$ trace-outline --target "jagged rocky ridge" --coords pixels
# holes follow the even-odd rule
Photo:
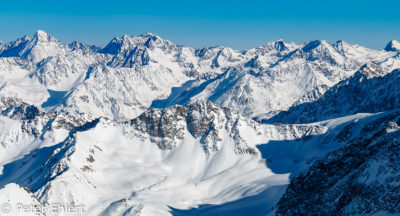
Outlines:
[[[292,105],[300,102],[309,102],[314,100],[330,87],[341,80],[350,76],[365,63],[372,61],[380,62],[383,67],[387,68],[393,65],[382,61],[395,58],[395,53],[386,56],[381,53],[371,53],[365,48],[348,44],[342,41],[330,44],[324,41],[313,41],[309,43],[299,45],[293,44],[288,44],[283,41],[269,43],[260,48],[247,51],[246,55],[256,55],[243,65],[233,67],[211,80],[191,81],[174,90],[170,96],[166,99],[155,101],[152,106],[157,107],[165,107],[175,104],[186,104],[198,100],[210,100],[221,106],[234,108],[246,116],[257,117],[270,116],[281,110],[286,110]]]
[[[264,122],[297,123],[307,123],[325,120],[360,113],[374,113],[399,108],[400,85],[399,81],[400,70],[395,70],[387,74],[375,64],[369,64],[364,66],[350,78],[342,81],[330,89],[322,96],[319,99],[309,103],[300,104],[292,107],[287,111],[282,112]]]
[[[265,44],[264,46],[246,51],[239,51],[223,47],[216,47],[197,49],[177,45],[154,34],[148,33],[137,36],[126,36],[115,38],[103,48],[94,47],[75,42],[67,45],[45,32],[39,31],[31,38],[26,36],[15,41],[0,44],[0,96],[18,98],[36,106],[40,106],[49,110],[63,110],[80,113],[90,113],[99,117],[103,115],[122,122],[138,116],[150,106],[160,108],[178,104],[187,104],[199,100],[209,100],[223,107],[229,107],[248,117],[263,116],[270,116],[281,110],[285,110],[298,101],[311,101],[322,95],[327,88],[350,76],[364,64],[373,61],[377,62],[387,69],[394,69],[400,66],[398,52],[378,51],[340,41],[333,44],[317,40],[302,44],[287,43],[281,40]]]
[[[400,215],[400,205],[399,201],[400,191],[399,185],[400,173],[398,166],[400,158],[399,151],[399,125],[400,111],[390,111],[386,113],[371,117],[365,124],[357,122],[350,124],[340,133],[341,137],[336,137],[337,141],[346,142],[345,146],[328,154],[327,156],[313,164],[306,172],[293,179],[277,205],[276,215]]]

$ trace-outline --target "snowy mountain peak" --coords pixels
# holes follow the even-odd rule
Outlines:
[[[49,34],[46,32],[42,30],[37,30],[37,31],[34,35],[42,37],[47,37]]]
[[[99,51],[100,53],[111,54],[115,55],[116,54],[121,50],[122,45],[123,41],[122,39],[118,37],[114,37],[108,44]]]
[[[287,43],[282,39],[280,39],[276,41],[275,44],[275,49],[279,51],[283,51],[283,50],[287,49]]]
[[[1,44],[0,49],[0,56],[3,57],[14,57],[19,55],[21,51],[22,50],[23,50],[26,45],[31,39],[27,36],[26,35],[22,37],[17,39],[17,40],[7,43],[5,43]]]
[[[57,39],[53,36],[46,32],[41,30],[38,30],[33,36],[32,40],[34,40],[38,42],[47,42],[51,41],[58,42],[58,39]]]
[[[309,41],[311,42],[306,43],[302,49],[303,51],[308,52],[316,48],[324,42],[320,40],[315,40],[313,41]]]
[[[267,55],[271,54],[271,52],[275,53],[277,52],[281,52],[291,50],[297,48],[298,45],[294,43],[293,42],[289,43],[282,39],[280,39],[276,41],[269,42],[260,47],[251,49],[244,52],[244,54],[251,55]]]
[[[384,50],[387,51],[400,51],[400,42],[399,42],[396,40],[391,40],[386,46]]]
[[[333,44],[332,45],[333,48],[342,55],[344,55],[346,51],[344,50],[347,50],[351,45],[348,43],[342,40],[339,40],[337,41]]]
[[[9,43],[8,43],[10,47],[14,47],[19,46],[19,45],[28,43],[31,39],[29,36],[25,35],[23,37],[19,38],[16,40]]]
[[[32,39],[28,36],[26,35],[25,35],[24,36],[16,40],[19,41],[28,41]]]
[[[158,35],[150,32],[146,32],[146,33],[139,35],[140,37],[153,38],[160,38]]]
[[[155,34],[151,33],[146,33],[136,36],[123,35],[122,38],[116,37],[111,40],[104,48],[99,51],[103,53],[115,55],[120,54],[126,51],[133,50],[135,47],[140,46],[153,47],[154,45],[153,41],[158,41],[162,45],[165,41]],[[168,43],[172,44],[172,41]]]
[[[98,47],[94,45],[89,45],[82,43],[78,41],[74,41],[68,45],[69,48],[74,51],[75,50],[81,50],[85,52],[89,52],[91,51],[95,52],[100,49],[98,48],[100,47]]]
[[[340,47],[349,46],[350,44],[342,40],[340,40],[336,41],[333,45],[333,46]]]
[[[62,53],[65,53],[67,46],[63,44],[63,43],[53,36],[39,29],[33,36],[32,40],[27,41],[26,45],[23,46],[21,51],[18,55],[23,58],[31,61],[36,63],[46,58],[51,56],[55,56]]]
[[[73,41],[72,43],[68,45],[72,50],[81,49],[85,47],[86,47],[86,45],[81,43],[78,41]]]

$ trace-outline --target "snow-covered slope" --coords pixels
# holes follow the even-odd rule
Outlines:
[[[41,203],[27,188],[23,188],[13,183],[11,183],[0,189],[1,215],[14,216],[18,215],[19,216],[43,216],[45,212]]]
[[[325,133],[326,128],[319,125],[260,125],[225,108],[220,108],[210,102],[199,102],[184,106],[177,105],[166,109],[152,109],[128,122],[117,123],[105,118],[94,118],[90,116],[60,113],[45,113],[27,104],[17,101],[4,100],[7,106],[2,113],[7,116],[2,120],[11,122],[16,126],[2,132],[10,137],[3,146],[2,171],[0,178],[0,186],[15,183],[30,189],[46,208],[53,203],[62,203],[70,205],[85,205],[85,215],[168,215],[171,207],[183,209],[203,204],[218,204],[257,194],[267,188],[288,185],[288,175],[275,173],[267,168],[256,145],[271,140],[292,140],[308,135]]]
[[[291,107],[288,111],[282,112],[270,119],[265,122],[295,123],[307,123],[324,120],[359,113],[374,113],[399,108],[400,103],[399,99],[400,91],[400,70],[395,70],[387,74],[377,65],[372,63],[364,66],[350,78],[342,81],[330,89],[322,96],[314,102],[301,104]]]
[[[169,215],[172,209],[185,209],[207,204],[217,205],[260,194],[269,198],[264,198],[272,208],[290,180],[289,174],[295,176],[326,153],[343,145],[339,143],[324,143],[312,136],[326,135],[325,141],[338,134],[347,123],[365,117],[361,115],[350,118],[305,125],[262,125],[245,118],[226,108],[221,108],[210,102],[198,102],[185,106],[176,105],[166,109],[150,109],[136,118],[126,122],[117,123],[105,118],[95,118],[91,116],[61,113],[46,113],[28,104],[12,99],[2,99],[3,121],[16,126],[3,131],[5,143],[3,146],[1,187],[13,182],[28,188],[47,210],[54,202],[77,207],[84,205],[85,215]],[[71,215],[67,213],[58,213],[54,215]],[[265,144],[257,148],[257,144]]]
[[[274,215],[278,213],[280,215],[303,215],[297,211],[291,211],[291,204],[296,204],[297,200],[292,202],[289,200],[289,204],[285,206],[286,208],[277,212],[276,203],[288,202],[283,199],[279,201],[280,197],[292,188],[296,188],[296,184],[291,179],[297,179],[297,175],[305,175],[304,173],[317,163],[324,160],[331,152],[344,147],[355,139],[367,138],[368,131],[366,129],[361,131],[362,128],[376,124],[383,119],[387,114],[358,114],[321,122],[313,123],[314,126],[318,126],[321,130],[317,133],[306,133],[301,138],[289,140],[270,140],[266,143],[257,146],[262,155],[266,160],[266,165],[273,173],[280,174],[290,174],[289,178],[290,184],[288,190],[286,185],[268,188],[262,192],[254,196],[242,198],[233,202],[225,203],[217,205],[205,205],[198,208],[186,210],[174,210],[174,215],[219,215],[223,214],[235,216],[250,215]],[[323,185],[325,182],[316,180],[312,182],[303,181],[301,187],[312,187],[315,185]],[[320,215],[320,211],[311,208],[304,211],[304,215]],[[301,202],[302,196],[301,191],[294,198]],[[341,166],[331,168],[334,169],[344,169],[347,167]],[[392,130],[397,130],[396,125],[393,124]],[[335,214],[325,214],[329,216]],[[350,167],[347,171],[351,171]]]

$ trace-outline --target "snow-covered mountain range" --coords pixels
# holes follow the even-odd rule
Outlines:
[[[111,40],[103,49],[85,45],[78,42],[66,45],[44,31],[38,31],[32,38],[24,37],[12,42],[0,44],[0,55],[1,83],[0,96],[18,98],[30,104],[50,110],[67,110],[71,112],[90,113],[99,116],[106,116],[119,121],[129,120],[139,115],[150,106],[160,108],[167,107],[176,104],[186,104],[199,100],[209,100],[220,106],[229,107],[248,117],[269,116],[279,110],[286,110],[297,101],[306,102],[314,99],[328,88],[351,75],[365,63],[375,62],[390,71],[399,66],[398,53],[393,51],[397,44],[393,40],[389,45],[391,51],[377,51],[339,41],[331,45],[325,41],[313,41],[302,44],[287,43],[281,40],[269,43],[261,47],[245,51],[239,51],[221,47],[197,49],[177,45],[156,35],[149,33],[137,36],[125,36]]]
[[[177,45],[152,33],[133,36],[116,37],[103,47],[90,46],[77,42],[65,44],[46,32],[37,31],[32,38],[25,36],[9,43],[0,42],[0,189],[0,201],[10,204],[10,215],[174,215],[372,215],[399,214],[400,203],[384,201],[390,197],[400,196],[396,180],[400,175],[396,166],[400,158],[396,149],[398,126],[400,55],[399,41],[392,41],[382,50],[374,50],[340,41],[332,44],[318,40],[297,44],[279,40],[254,49],[241,51],[219,46],[199,49]],[[84,208],[84,212],[48,211],[54,203]],[[36,207],[40,212],[19,212],[18,203]],[[373,203],[372,207],[362,208]]]

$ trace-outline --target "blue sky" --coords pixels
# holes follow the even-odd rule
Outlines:
[[[0,41],[10,41],[24,35],[31,35],[38,29],[46,31],[65,42],[76,40],[89,44],[104,45],[114,37],[126,34],[133,35],[149,32],[155,33],[178,44],[196,47],[202,47],[218,45],[227,46],[237,49],[247,49],[265,44],[266,42],[281,39],[288,41],[301,42],[317,39],[322,39],[333,42],[341,39],[351,43],[355,43],[375,49],[382,49],[389,40],[393,39],[400,40],[400,19],[399,12],[400,0],[360,1],[356,0],[316,1],[302,1],[282,0],[278,1],[240,0],[220,1],[216,0],[188,1],[161,1],[157,0],[127,1],[79,1],[75,0],[63,1],[43,1],[19,0],[17,1],[1,1],[0,8]]]

